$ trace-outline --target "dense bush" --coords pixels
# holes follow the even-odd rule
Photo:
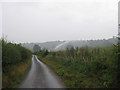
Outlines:
[[[15,44],[2,40],[2,79],[3,77],[2,82],[2,87],[5,88],[15,87],[19,84],[20,80],[22,80],[23,75],[24,75],[31,63],[31,58],[32,54],[30,50],[26,49],[19,44]]]
[[[24,60],[28,59],[31,55],[31,51],[28,50],[18,44],[16,44],[8,43],[3,40],[2,41],[2,63],[3,67],[9,65],[18,63],[23,61]]]

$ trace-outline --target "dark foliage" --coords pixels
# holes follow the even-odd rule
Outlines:
[[[31,58],[32,54],[30,50],[26,49],[19,44],[15,44],[8,42],[7,42],[3,40],[1,41],[2,43],[2,77],[3,75],[2,83],[3,83],[2,85],[4,88],[12,86],[12,85],[17,83],[17,85],[19,81],[17,81],[23,74],[26,70],[26,69],[29,65],[30,64],[30,60],[27,60]]]

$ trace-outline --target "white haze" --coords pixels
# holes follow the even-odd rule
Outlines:
[[[12,40],[15,42],[43,42],[47,41],[64,40],[82,40],[110,38],[117,35],[118,33],[118,0],[26,0],[26,3],[21,0],[2,0],[2,3],[0,3],[0,32],[1,32],[5,35],[7,35],[7,39],[11,41]]]

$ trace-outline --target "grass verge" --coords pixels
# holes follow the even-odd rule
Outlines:
[[[31,65],[31,58],[28,59],[23,62],[19,63],[15,65],[8,66],[6,67],[10,70],[9,71],[8,73],[2,73],[2,88],[17,88],[20,83],[25,75],[28,71]]]

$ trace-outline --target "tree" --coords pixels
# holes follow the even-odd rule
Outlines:
[[[38,45],[34,45],[33,50],[33,52],[37,52],[41,50],[41,47]]]

